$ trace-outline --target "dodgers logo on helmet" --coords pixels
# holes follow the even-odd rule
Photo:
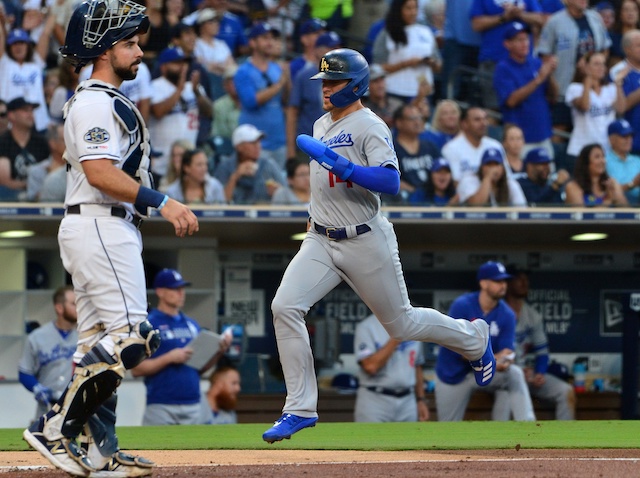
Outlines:
[[[100,144],[109,141],[110,137],[109,133],[105,129],[94,127],[87,132],[84,137],[84,140],[89,143],[96,144]]]

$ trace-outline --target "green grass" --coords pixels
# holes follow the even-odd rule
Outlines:
[[[506,449],[519,445],[523,448],[640,448],[640,421],[582,421],[496,422],[486,421],[448,423],[438,422],[414,423],[320,423],[314,428],[301,431],[291,439],[270,445],[262,441],[261,435],[269,425],[262,424],[250,424],[209,426],[119,427],[118,434],[122,449],[270,449],[357,450],[409,450]],[[0,429],[0,451],[28,450],[26,443],[21,439],[22,429]]]

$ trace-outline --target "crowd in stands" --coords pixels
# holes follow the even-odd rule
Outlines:
[[[151,29],[139,39],[145,55],[136,79],[124,82],[120,89],[136,103],[150,130],[152,169],[158,189],[189,204],[306,204],[309,200],[308,158],[294,145],[297,134],[311,134],[314,121],[322,115],[321,82],[311,80],[324,53],[345,46],[360,50],[370,62],[370,87],[362,103],[381,117],[391,129],[402,179],[400,194],[381,198],[388,205],[569,206],[636,206],[640,195],[640,0],[389,0],[385,15],[372,19],[366,39],[352,36],[348,27],[358,8],[352,0],[263,1],[233,0],[138,0],[146,5]],[[80,83],[91,76],[91,64],[78,73],[56,53],[64,41],[70,15],[79,0],[0,0],[0,201],[64,201],[64,106]]]

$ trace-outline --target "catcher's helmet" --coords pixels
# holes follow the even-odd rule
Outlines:
[[[330,51],[320,59],[319,66],[319,72],[310,79],[326,79],[331,80],[350,79],[351,81],[341,90],[335,93],[329,98],[332,104],[337,107],[344,107],[356,101],[364,95],[368,89],[369,83],[369,67],[365,58],[358,52],[354,50],[345,48],[341,48]]]
[[[75,9],[69,23],[65,40],[65,45],[60,48],[61,55],[73,64],[78,71],[91,60],[99,56],[119,41],[130,37],[139,32],[144,33],[149,27],[149,19],[144,13],[145,7],[130,0],[86,0]]]

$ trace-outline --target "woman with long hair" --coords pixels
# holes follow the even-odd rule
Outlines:
[[[503,138],[502,143],[506,154],[506,158],[514,178],[526,177],[526,170],[522,155],[525,143],[523,131],[519,126],[510,123],[503,126]]]
[[[614,65],[625,58],[625,55],[621,45],[624,34],[632,30],[640,28],[640,5],[634,0],[623,0],[620,4],[615,16],[615,21],[612,29],[610,33],[612,44],[609,51],[609,58],[608,63],[610,67]]]
[[[425,185],[424,192],[425,195],[424,202],[430,204],[437,206],[450,206],[459,204],[459,198],[451,173],[450,163],[445,158],[438,158],[433,161],[428,179]]]
[[[599,144],[587,144],[580,152],[575,165],[573,179],[566,184],[565,191],[565,204],[572,206],[627,206],[628,202],[619,183],[606,172],[606,160],[603,147]]]
[[[461,109],[457,102],[453,100],[445,99],[437,102],[432,118],[430,128],[427,130],[428,134],[423,137],[435,143],[440,149],[460,132],[460,125]]]
[[[418,14],[418,0],[393,0],[388,10],[385,20],[385,28],[376,38],[373,49],[373,59],[375,63],[381,64],[386,73],[386,83],[387,93],[408,102],[417,97],[421,83],[428,83],[433,91],[434,80],[433,72],[439,72],[442,63],[435,38],[430,28],[417,22]]]
[[[165,175],[159,180],[158,190],[165,193],[169,186],[180,177],[183,158],[186,152],[195,149],[195,145],[187,140],[178,140],[171,144],[170,153],[170,160],[166,175]]]
[[[62,110],[65,103],[70,99],[79,83],[79,74],[75,72],[75,67],[69,62],[63,61],[59,68],[59,86],[57,86],[53,92],[51,100],[49,104],[49,113],[52,120],[63,122],[63,112]]]
[[[220,181],[212,177],[208,173],[208,159],[206,153],[200,149],[186,151],[182,159],[180,177],[168,187],[166,193],[168,196],[186,204],[221,204],[226,203],[224,192],[224,187]]]

